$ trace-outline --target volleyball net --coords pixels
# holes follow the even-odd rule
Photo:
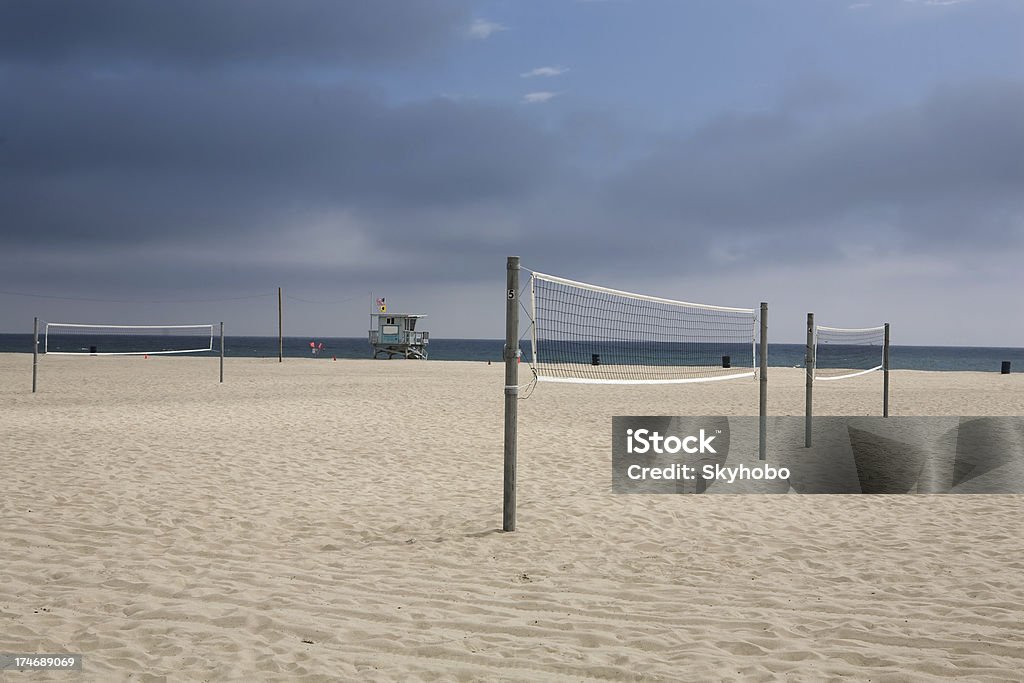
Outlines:
[[[605,384],[653,384],[703,382],[755,376],[756,363],[757,317],[756,309],[707,305],[629,292],[536,272],[530,275],[526,307],[530,321],[531,368],[539,381]]]
[[[62,355],[154,355],[210,352],[214,350],[214,324],[174,325],[108,325],[43,322],[43,353]]]

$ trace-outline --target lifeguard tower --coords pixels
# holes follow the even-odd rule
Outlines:
[[[429,332],[416,330],[417,321],[427,315],[418,314],[372,313],[369,340],[374,352],[374,358],[386,357],[390,359],[396,357],[411,359],[426,359],[429,340]]]

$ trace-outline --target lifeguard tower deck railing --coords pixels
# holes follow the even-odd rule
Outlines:
[[[369,332],[369,340],[374,352],[374,358],[385,357],[389,359],[396,357],[411,359],[426,359],[429,340],[429,332],[416,330],[417,321],[427,316],[420,314],[374,313],[371,316],[371,328]]]

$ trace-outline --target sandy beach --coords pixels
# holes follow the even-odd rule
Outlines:
[[[629,496],[610,493],[610,420],[613,415],[756,415],[758,394],[754,380],[658,387],[541,385],[520,406],[518,528],[515,534],[501,534],[503,368],[499,363],[227,359],[225,384],[218,384],[216,358],[46,357],[39,362],[39,393],[31,394],[31,356],[1,354],[3,476],[0,483],[0,653],[83,653],[87,680],[552,680],[969,680],[1020,681],[1024,662],[1024,495],[801,496]],[[892,415],[1024,415],[1024,374],[893,371]],[[818,415],[881,414],[881,375],[816,386],[815,408]],[[803,370],[771,368],[768,411],[775,415],[803,415]],[[2,680],[37,680],[40,675],[8,672]],[[79,674],[53,673],[42,677],[65,681]]]

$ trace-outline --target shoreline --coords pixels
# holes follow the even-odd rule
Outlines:
[[[477,365],[504,366],[504,360],[490,361],[478,359],[428,359],[424,360],[397,358],[391,359],[358,358],[342,357],[334,359],[327,357],[285,356],[283,362],[279,361],[277,356],[237,356],[225,355],[225,363],[245,361],[272,362],[283,364],[294,362],[347,363],[370,361],[382,364],[397,363],[429,364],[433,363],[450,364],[467,363]],[[38,362],[41,367],[47,356],[57,362],[76,362],[82,358],[101,359],[129,359],[136,358],[141,360],[174,359],[197,361],[219,361],[219,355],[179,354],[150,354],[147,359],[144,354],[91,355],[87,353],[75,354],[47,354],[39,353]],[[890,374],[903,373],[922,373],[937,374],[942,373],[992,375],[1002,375],[998,367],[993,370],[951,369],[916,369],[896,368],[890,369]],[[22,358],[33,356],[31,352],[8,352],[0,352],[0,358],[7,356]],[[779,365],[769,365],[769,370],[803,370],[803,366]],[[1007,376],[1024,374],[1024,367],[1018,368],[1013,366]],[[529,364],[524,361],[520,366],[520,374],[529,373]],[[882,371],[871,371],[867,376],[873,376],[876,372],[880,375]],[[743,377],[736,380],[719,380],[722,381],[743,381]],[[670,366],[650,366],[654,367],[672,367]]]

